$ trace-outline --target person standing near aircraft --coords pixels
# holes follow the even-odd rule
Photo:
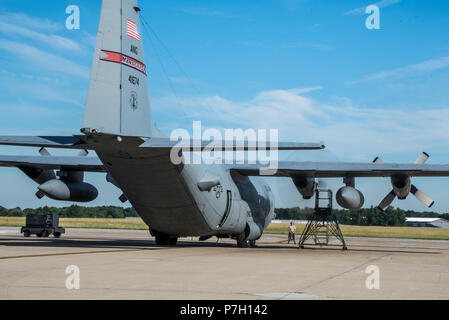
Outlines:
[[[289,232],[288,237],[288,245],[292,239],[295,245],[296,243],[295,238],[296,230],[296,226],[295,226],[293,221],[291,221],[290,226],[288,228]]]

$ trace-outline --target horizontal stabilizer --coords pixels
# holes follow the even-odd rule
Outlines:
[[[53,148],[76,149],[86,149],[86,144],[75,136],[0,136],[0,145],[20,146],[29,147],[44,147]]]
[[[215,141],[217,140],[210,141],[187,139],[177,141],[173,141],[167,138],[150,138],[139,147],[144,148],[167,149],[178,147],[184,149],[184,151],[201,151],[214,149],[216,151],[250,151],[266,149],[277,150],[320,150],[325,148],[324,143],[307,143],[285,142],[280,142],[276,144],[271,144],[268,142],[263,146],[258,146],[257,143],[249,141]]]

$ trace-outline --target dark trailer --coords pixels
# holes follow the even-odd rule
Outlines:
[[[61,234],[65,233],[65,229],[60,227],[59,226],[59,216],[55,214],[51,214],[45,215],[36,214],[34,215],[26,215],[26,226],[21,228],[21,233],[23,233],[25,237],[29,237],[33,234],[35,234],[39,237],[47,237],[52,234],[56,238],[60,238]]]

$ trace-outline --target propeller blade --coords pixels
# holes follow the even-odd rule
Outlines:
[[[391,192],[387,194],[387,195],[381,202],[378,207],[380,210],[385,211],[386,211],[396,197],[396,195],[393,190]]]
[[[418,189],[413,185],[411,187],[411,193],[419,200],[425,205],[430,208],[431,207],[433,206],[434,202],[432,198],[431,198],[423,192]]]
[[[382,158],[377,157],[373,160],[373,163],[383,163],[386,162],[381,159]]]
[[[414,164],[423,164],[427,161],[430,156],[427,153],[423,152],[423,154],[422,152],[414,162]]]
[[[46,148],[42,147],[39,151],[40,155],[43,156],[51,156],[51,155]]]

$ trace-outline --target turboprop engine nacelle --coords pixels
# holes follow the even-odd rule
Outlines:
[[[19,167],[20,170],[25,173],[28,177],[34,181],[39,184],[42,184],[48,181],[56,178],[56,173],[52,170],[48,170],[36,168],[26,167]]]
[[[411,190],[411,184],[410,177],[405,175],[395,175],[391,177],[391,183],[395,194],[398,198],[398,199],[402,200],[406,199],[409,194]]]
[[[92,201],[96,199],[98,195],[98,191],[93,185],[83,182],[74,182],[66,181],[58,179],[53,179],[41,184],[38,188],[40,192],[42,192],[50,198],[56,200],[68,201],[77,202],[88,202]]]
[[[315,194],[316,189],[317,185],[314,178],[304,177],[292,177],[293,182],[295,185],[300,194],[302,195],[304,199],[311,199]]]
[[[358,190],[353,187],[349,186],[345,186],[338,190],[336,197],[337,203],[342,207],[346,209],[353,210],[357,210],[361,208],[363,206],[364,202],[364,197],[362,193]]]

